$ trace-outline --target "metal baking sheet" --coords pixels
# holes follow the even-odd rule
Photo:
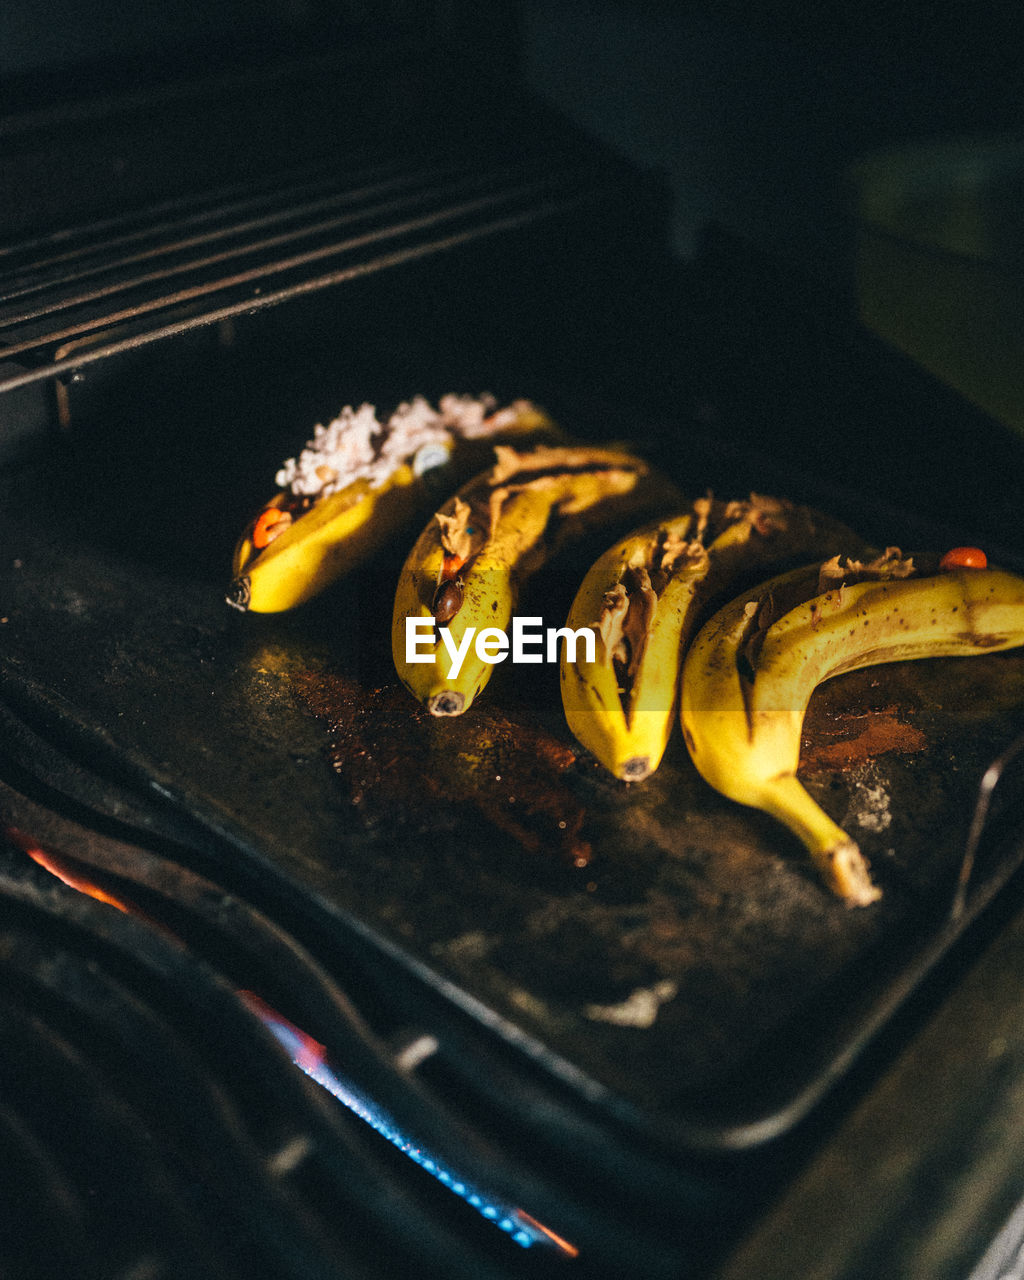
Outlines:
[[[435,721],[412,701],[391,670],[388,637],[396,562],[378,562],[302,610],[279,616],[239,615],[224,604],[224,571],[234,511],[216,505],[211,486],[194,485],[182,524],[175,490],[134,491],[134,505],[117,504],[118,481],[58,470],[23,472],[5,497],[0,559],[0,697],[97,767],[118,767],[224,836],[229,854],[300,887],[319,911],[360,928],[467,1008],[481,1010],[557,1069],[559,1063],[615,1106],[711,1146],[743,1146],[782,1131],[809,1105],[1021,859],[1020,832],[978,860],[965,915],[950,919],[980,781],[990,763],[1024,728],[1024,652],[904,664],[843,676],[817,692],[807,719],[803,769],[808,788],[862,843],[884,897],[869,909],[849,909],[828,894],[794,840],[769,819],[719,798],[697,777],[676,734],[660,772],[639,787],[614,782],[575,742],[561,718],[556,667],[497,669],[488,691],[465,718]],[[572,588],[579,564],[538,579],[531,606],[541,613]]]

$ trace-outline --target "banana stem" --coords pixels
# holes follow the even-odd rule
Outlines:
[[[809,794],[795,775],[785,774],[777,777],[766,787],[761,806],[785,825],[802,841],[830,888],[852,906],[866,905],[880,898],[880,892],[872,882],[866,861],[855,842],[825,812]]]

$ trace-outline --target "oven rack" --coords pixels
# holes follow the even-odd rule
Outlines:
[[[511,291],[539,256],[508,257],[505,247],[557,227],[558,257],[594,261],[602,245],[639,245],[650,217],[651,240],[664,246],[667,202],[661,186],[514,84],[516,44],[509,15],[489,10],[487,20],[460,3],[395,7],[355,26],[338,44],[214,71],[199,63],[187,77],[127,79],[107,92],[33,111],[15,103],[0,115],[0,138],[5,142],[5,183],[16,196],[0,216],[0,393],[59,378],[66,383],[98,362],[211,326],[228,342],[234,321],[393,268],[441,257],[463,290],[498,287],[460,265],[474,245],[490,246],[506,267]]]
[[[51,250],[22,266],[26,253],[16,245],[3,254],[9,271],[0,298],[0,393],[56,377],[70,378],[87,365],[207,326],[218,325],[378,272],[593,209],[604,195],[606,175],[582,165],[555,166],[536,161],[491,166],[442,159],[433,165],[410,161],[353,172],[338,166],[288,175],[266,188],[199,195],[189,206],[154,209],[117,227],[107,223],[58,238]]]

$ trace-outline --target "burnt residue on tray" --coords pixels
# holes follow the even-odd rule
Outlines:
[[[540,666],[494,686],[464,717],[432,717],[395,679],[325,652],[283,671],[290,699],[320,741],[342,823],[320,823],[323,855],[291,861],[327,895],[375,923],[435,970],[623,1095],[673,1107],[743,1070],[774,1036],[792,1046],[792,1021],[829,1004],[826,1018],[850,1022],[832,997],[867,999],[949,908],[978,782],[997,744],[1007,740],[1024,704],[1024,653],[886,665],[845,674],[816,690],[808,709],[801,773],[810,792],[861,845],[884,896],[868,910],[852,912],[826,891],[798,841],[767,815],[729,802],[702,783],[677,731],[657,773],[640,785],[621,784],[575,743],[564,721],[551,673]]]
[[[807,715],[801,745],[800,768],[803,774],[849,769],[889,752],[912,753],[926,750],[927,737],[895,704],[867,709],[821,711],[815,715]]]
[[[469,812],[531,854],[555,853],[560,863],[579,870],[587,866],[592,856],[591,843],[584,837],[585,809],[563,778],[576,761],[576,751],[520,711],[513,715],[493,705],[475,708],[472,718],[435,718],[395,684],[371,688],[338,673],[309,673],[294,676],[295,688],[309,709],[328,726],[328,755],[355,811],[368,828],[397,820],[426,834],[457,830]]]

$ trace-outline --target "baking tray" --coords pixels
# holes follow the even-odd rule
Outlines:
[[[1024,726],[1024,652],[899,664],[840,677],[816,692],[807,718],[803,770],[808,789],[860,840],[884,897],[870,908],[850,909],[828,894],[795,841],[769,819],[719,798],[696,776],[677,733],[656,776],[637,787],[615,782],[574,742],[562,719],[555,667],[497,669],[487,692],[465,718],[433,720],[401,688],[390,665],[390,611],[399,549],[291,615],[240,615],[224,603],[225,567],[242,508],[263,493],[223,495],[234,479],[215,454],[224,444],[200,433],[160,454],[160,483],[139,464],[147,449],[67,450],[12,477],[5,494],[0,545],[0,700],[68,755],[197,821],[224,862],[286,886],[334,928],[353,932],[598,1107],[675,1147],[719,1151],[751,1147],[785,1132],[819,1100],[1021,863],[1024,845],[1019,816],[1022,777],[1012,748]],[[594,544],[540,576],[521,605],[558,623]],[[709,444],[697,475],[679,476],[695,493],[737,467]],[[982,835],[973,830],[982,780],[998,758],[1007,757]],[[886,514],[886,534],[920,536],[920,526]]]

